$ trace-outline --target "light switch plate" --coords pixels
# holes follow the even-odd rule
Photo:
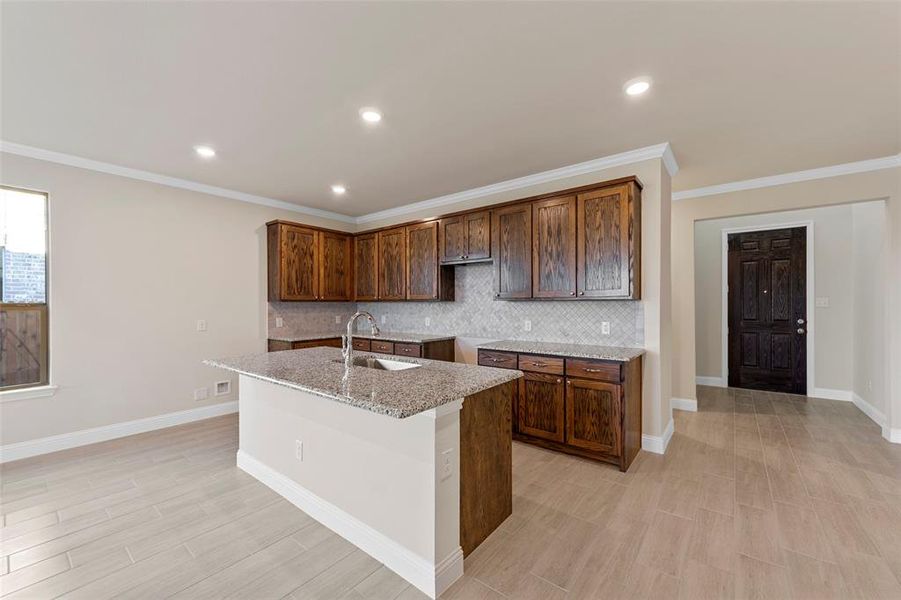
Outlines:
[[[195,401],[199,401],[207,399],[209,393],[208,388],[204,387],[200,388],[194,390],[193,396]]]
[[[826,308],[830,306],[830,301],[829,297],[816,297],[815,302],[815,306],[818,308]]]
[[[611,331],[611,327],[610,322],[602,322],[601,325],[601,331],[602,335],[610,335]]]
[[[196,325],[196,330],[199,332],[203,332],[207,331],[207,324],[206,320],[197,320]]]
[[[531,331],[532,329],[532,324],[531,320],[526,319],[528,320],[524,320],[523,326],[523,330],[526,331]]]
[[[336,324],[340,324],[341,320],[340,319],[340,315],[335,315],[335,322]]]
[[[431,323],[431,319],[428,317],[426,317],[425,320],[425,325],[426,327],[430,327]]]
[[[276,317],[275,322],[275,326],[276,328],[280,328],[284,326],[284,322],[283,318],[279,317]]]

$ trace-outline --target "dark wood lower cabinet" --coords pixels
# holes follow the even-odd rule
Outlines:
[[[513,436],[516,440],[571,454],[615,464],[624,472],[628,469],[641,447],[641,391],[642,365],[640,357],[627,362],[590,360],[581,358],[555,357],[484,350],[479,350],[478,364],[523,370],[512,409]]]
[[[334,347],[341,348],[341,337],[336,337],[332,338],[325,338],[314,340],[293,341],[295,342],[268,339],[268,351],[270,352],[297,349],[311,348],[316,347]]]
[[[368,338],[354,337],[352,343],[354,350],[358,351],[388,354],[454,362],[455,358],[454,339],[429,341],[420,343],[397,342],[390,340],[372,340]],[[342,347],[341,337],[333,337],[314,340],[294,341],[294,342],[268,339],[268,348],[269,352],[316,347]]]
[[[524,376],[520,381],[520,388],[518,398],[516,430],[525,435],[557,442],[563,442],[565,438],[564,415],[564,383],[561,377],[542,373],[524,372]]]

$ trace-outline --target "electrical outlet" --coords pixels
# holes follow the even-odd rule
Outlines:
[[[300,440],[295,440],[295,457],[298,461],[303,462],[303,442]]]
[[[426,317],[425,320],[425,327],[430,327],[431,323],[431,319],[428,317]]]
[[[601,325],[601,329],[602,335],[610,335],[611,331],[610,322],[602,322]]]
[[[867,391],[872,391],[873,387],[872,382],[872,380],[868,380],[866,385],[867,389]]]
[[[387,315],[383,314],[381,317],[380,321],[383,325],[386,323],[387,319]]]
[[[528,320],[524,320],[523,326],[523,330],[526,331],[531,331],[532,329],[532,324],[531,320],[526,319]]]
[[[197,320],[196,325],[196,330],[199,332],[203,332],[207,331],[207,324],[206,320]]]
[[[445,450],[441,453],[440,468],[441,476],[441,480],[445,480],[452,476],[453,472],[453,448]]]
[[[208,388],[204,387],[200,388],[194,390],[194,400],[199,401],[207,399],[209,392]]]
[[[284,321],[282,317],[276,317],[275,320],[275,326],[276,328],[280,328],[284,326]]]
[[[339,324],[341,323],[341,319],[340,315],[335,315],[335,324]]]

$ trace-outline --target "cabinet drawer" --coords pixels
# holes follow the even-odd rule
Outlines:
[[[621,382],[621,363],[617,362],[608,362],[583,359],[576,359],[566,358],[566,376],[606,381],[617,383]]]
[[[518,368],[517,354],[513,353],[492,351],[480,350],[478,354],[478,361],[479,365],[503,368],[514,369]]]
[[[519,355],[518,360],[518,368],[523,371],[538,372],[559,375],[563,375],[564,371],[564,359],[556,357],[548,357],[528,355]]]
[[[417,357],[421,357],[421,347],[419,344],[399,343],[395,343],[395,354],[399,355]]]
[[[354,338],[352,344],[354,350],[363,351],[370,351],[371,347],[371,343],[369,339]]]
[[[377,341],[373,340],[371,343],[371,351],[381,353],[394,354],[394,342]]]
[[[315,340],[311,340],[295,342],[291,345],[293,349],[302,349],[318,347],[341,347],[341,342],[340,338],[326,338],[328,339]]]

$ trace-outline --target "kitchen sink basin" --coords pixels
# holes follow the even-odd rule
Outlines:
[[[421,367],[421,365],[413,363],[384,359],[362,356],[352,358],[352,366],[362,367],[390,371],[396,371],[417,368]],[[344,363],[343,359],[334,362]]]

